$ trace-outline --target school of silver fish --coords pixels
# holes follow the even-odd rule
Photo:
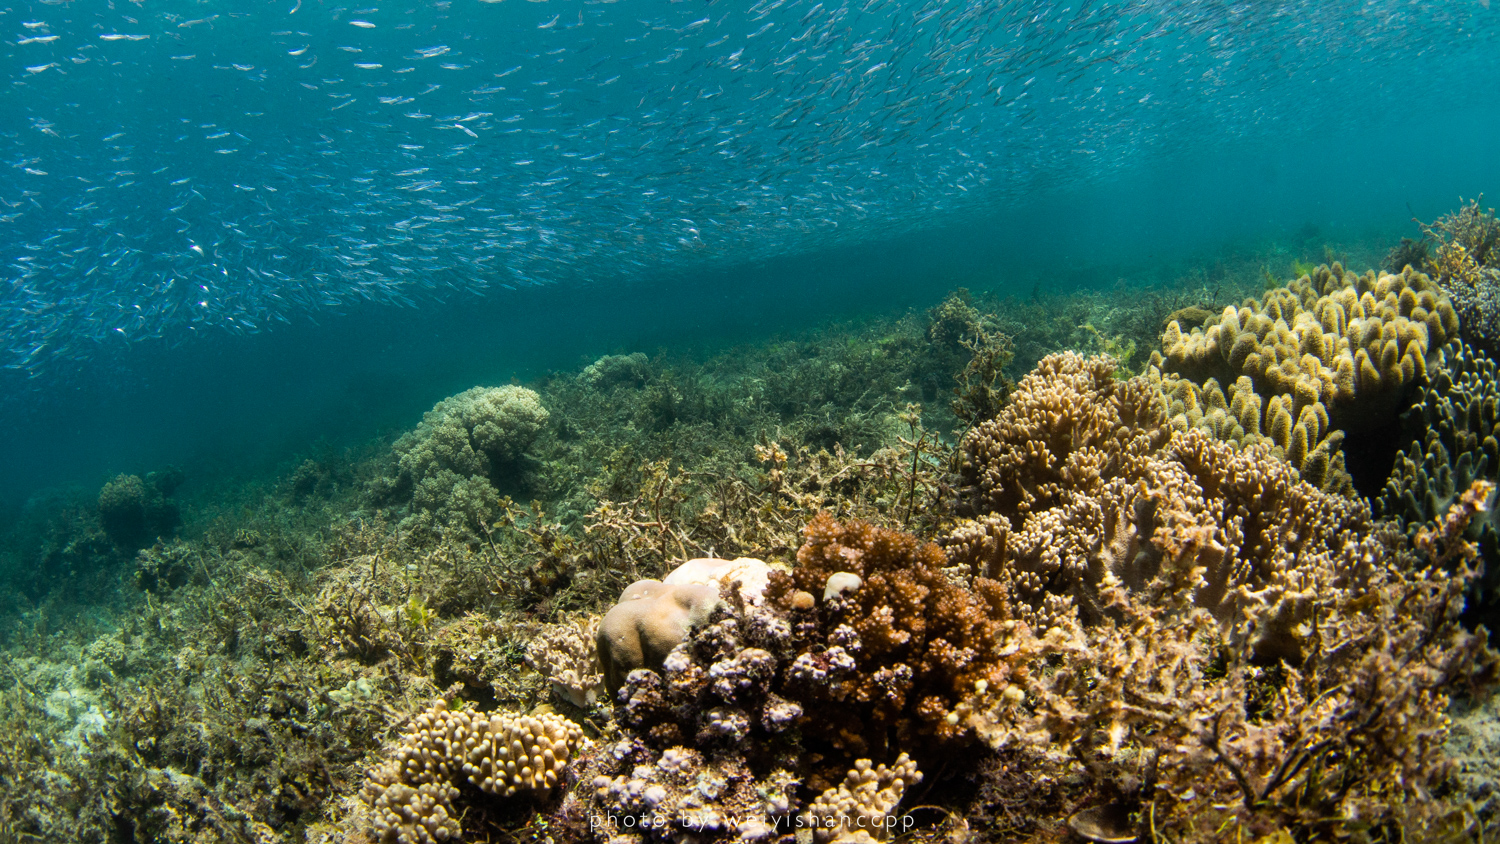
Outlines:
[[[909,233],[1055,185],[1102,179],[1143,157],[1269,141],[1322,127],[1420,119],[1419,108],[1494,92],[1500,53],[1500,11],[1483,2],[1140,0],[758,0],[411,0],[358,7],[308,0],[228,4],[42,0],[0,6],[6,85],[0,122],[0,366],[23,384],[129,343],[174,343],[209,332],[249,333],[370,303],[423,305],[525,285],[595,283],[721,266]]]

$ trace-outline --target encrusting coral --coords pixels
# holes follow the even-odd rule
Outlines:
[[[540,432],[550,416],[536,392],[526,388],[509,385],[496,388],[476,387],[440,401],[424,415],[421,424],[394,443],[399,466],[398,489],[409,490],[413,517],[424,523],[476,526],[499,509],[498,487]]]
[[[369,770],[363,796],[371,810],[372,828],[379,840],[388,844],[426,844],[458,838],[462,831],[455,801],[462,795],[464,782],[490,795],[546,797],[553,792],[570,760],[587,742],[577,724],[556,715],[483,714],[467,710],[450,710],[440,697],[424,712],[416,716],[386,761]]]
[[[1320,486],[1345,492],[1336,460],[1338,430],[1349,436],[1348,458],[1369,459],[1350,467],[1355,486],[1378,486],[1385,476],[1394,442],[1386,442],[1389,424],[1426,375],[1428,364],[1439,347],[1458,332],[1458,319],[1446,294],[1426,276],[1409,268],[1398,274],[1352,274],[1336,263],[1322,266],[1257,300],[1250,300],[1186,331],[1176,320],[1168,323],[1160,351],[1150,361],[1164,390],[1173,396],[1176,427],[1207,426],[1215,435],[1243,442],[1270,441],[1276,452]],[[1191,382],[1191,387],[1169,378],[1172,373]]]

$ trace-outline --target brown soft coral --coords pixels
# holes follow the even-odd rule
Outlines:
[[[827,683],[813,672],[794,684],[810,718],[820,722],[828,735],[852,737],[846,743],[855,745],[893,733],[906,748],[919,735],[953,740],[968,733],[957,708],[979,688],[1001,685],[1008,679],[1011,663],[998,656],[1008,640],[1023,633],[1008,621],[1007,602],[1001,585],[980,577],[970,586],[945,568],[947,561],[941,548],[908,535],[860,522],[841,523],[822,513],[809,522],[793,573],[774,579],[769,595],[775,604],[794,614],[793,597],[797,592],[822,595],[831,576],[852,573],[862,581],[858,588],[833,594],[803,614],[816,616],[823,641],[810,641],[802,661],[812,667],[835,650],[852,658],[856,673],[845,683]],[[864,746],[852,746],[850,752],[866,753]]]

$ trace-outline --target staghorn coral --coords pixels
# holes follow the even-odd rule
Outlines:
[[[1174,408],[1179,429],[1203,422],[1193,418],[1193,404],[1207,406],[1207,426],[1224,435],[1223,422],[1210,411],[1225,411],[1244,432],[1240,442],[1269,440],[1281,456],[1316,479],[1339,478],[1328,462],[1338,444],[1329,440],[1337,429],[1348,435],[1349,459],[1359,459],[1349,468],[1357,488],[1373,488],[1383,483],[1394,441],[1389,438],[1389,422],[1425,377],[1428,364],[1440,346],[1458,332],[1458,319],[1448,298],[1429,278],[1409,268],[1398,274],[1351,274],[1335,262],[1267,293],[1261,301],[1248,300],[1238,309],[1231,307],[1186,333],[1176,320],[1167,325],[1160,353],[1153,354],[1151,366],[1161,373],[1157,377],[1183,409]],[[1203,389],[1198,396],[1169,381],[1167,373],[1178,375]],[[1254,419],[1252,394],[1261,398],[1261,415]],[[1238,379],[1248,377],[1250,392]]]
[[[373,831],[379,840],[391,844],[425,844],[458,838],[462,831],[455,802],[462,794],[461,784],[465,782],[489,794],[506,797],[522,794],[545,798],[553,791],[570,760],[587,743],[579,726],[554,714],[518,716],[504,712],[487,716],[467,710],[451,711],[440,697],[424,712],[417,715],[387,759],[369,771],[362,795],[371,809]]]
[[[1463,341],[1456,340],[1443,347],[1420,399],[1402,418],[1412,439],[1399,456],[1378,504],[1381,514],[1402,521],[1411,537],[1440,518],[1475,481],[1500,479],[1500,374],[1493,359]],[[1471,593],[1465,616],[1473,623],[1485,623],[1492,635],[1500,631],[1500,515],[1493,508],[1471,522],[1466,537],[1477,545],[1485,570]]]
[[[509,384],[498,388],[476,387],[438,402],[415,429],[399,438],[394,446],[399,468],[398,489],[409,490],[413,515],[422,523],[478,526],[499,508],[498,488],[546,424],[549,414],[534,391]]]

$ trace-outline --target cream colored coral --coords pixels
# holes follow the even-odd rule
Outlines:
[[[600,616],[589,615],[576,618],[570,622],[544,626],[528,645],[526,659],[531,666],[548,677],[554,693],[578,707],[587,709],[595,704],[605,689],[596,641],[600,622]]]
[[[838,844],[862,844],[890,839],[892,830],[901,823],[892,813],[902,798],[907,787],[921,782],[922,776],[914,762],[904,752],[890,768],[885,765],[873,766],[870,759],[859,759],[839,786],[824,791],[810,806],[802,822],[803,826],[813,828],[814,841]]]
[[[438,697],[429,709],[414,718],[388,759],[369,771],[362,795],[371,808],[373,832],[385,844],[428,844],[457,838],[462,833],[454,803],[460,792],[456,785],[461,776],[486,791],[507,797],[524,791],[541,797],[549,793],[578,749],[588,743],[578,725],[551,713],[536,716],[499,713],[487,716],[467,710],[453,711]]]
[[[557,786],[561,774],[578,749],[587,743],[580,727],[567,719],[551,713],[520,716],[503,713],[492,716],[476,734],[477,740],[468,752],[464,768],[470,782],[487,792],[508,797],[523,792],[544,796]]]

